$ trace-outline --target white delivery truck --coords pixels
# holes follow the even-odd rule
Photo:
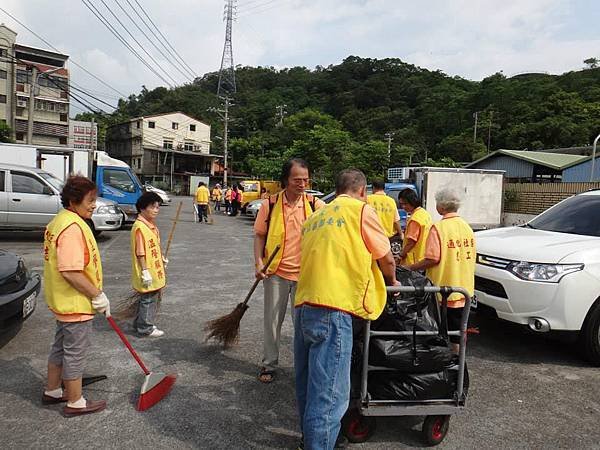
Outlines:
[[[389,169],[388,174],[402,174],[403,179],[393,177],[386,185],[386,193],[397,200],[399,192],[403,189],[410,188],[415,189],[421,198],[423,207],[430,213],[434,222],[440,220],[441,216],[437,213],[435,199],[436,192],[443,188],[451,188],[458,192],[461,198],[460,216],[466,220],[474,230],[494,228],[501,226],[503,202],[503,185],[504,171],[454,168],[424,167],[411,167],[406,170],[399,170],[407,168],[399,168]]]
[[[81,174],[93,180],[98,187],[99,196],[106,199],[115,201],[126,215],[125,220],[133,221],[137,214],[135,203],[144,190],[136,175],[126,163],[111,157],[106,152],[72,148],[0,143],[0,163],[25,166],[44,170],[62,181],[66,179],[69,174]]]

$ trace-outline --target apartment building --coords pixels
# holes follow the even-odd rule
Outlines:
[[[97,124],[92,122],[70,120],[69,124],[68,147],[73,148],[87,149],[94,150],[98,149],[97,142]]]
[[[66,66],[68,55],[15,43],[17,33],[0,23],[0,86],[0,120],[5,120],[13,131],[13,137],[17,143],[27,143],[39,145],[64,146],[68,145],[69,125],[69,72]]]
[[[182,112],[174,112],[134,118],[126,122],[114,125],[106,130],[105,148],[109,155],[127,163],[141,179],[154,183],[160,182],[175,189],[179,186],[183,192],[189,184],[191,175],[214,176],[213,162],[220,156],[210,154],[210,126]]]

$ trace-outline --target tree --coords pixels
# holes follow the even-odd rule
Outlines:
[[[4,122],[0,121],[0,142],[4,142],[8,143],[13,142],[13,140],[11,136],[12,134],[12,129]]]
[[[587,65],[589,69],[593,69],[597,68],[600,61],[596,58],[595,57],[591,57],[591,58],[586,59],[582,62]]]

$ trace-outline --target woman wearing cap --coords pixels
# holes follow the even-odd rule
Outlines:
[[[96,185],[90,180],[82,176],[71,176],[67,181],[61,193],[61,200],[64,207],[48,225],[45,232],[44,251],[44,286],[46,301],[50,310],[54,313],[56,320],[56,333],[48,360],[48,376],[47,385],[42,397],[43,404],[56,404],[66,402],[62,412],[68,417],[98,412],[106,408],[106,401],[86,400],[82,395],[82,380],[85,357],[90,344],[92,328],[92,320],[96,312],[110,314],[110,307],[108,299],[102,291],[102,266],[97,244],[90,228],[84,220],[91,218],[96,205],[97,191]]]
[[[214,202],[214,207],[215,211],[220,211],[222,195],[222,192],[220,184],[216,184],[212,191],[212,199]]]

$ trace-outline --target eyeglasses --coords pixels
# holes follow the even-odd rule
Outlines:
[[[310,183],[310,179],[308,178],[294,178],[290,180],[293,181],[291,182],[298,185],[303,184],[308,184]]]

